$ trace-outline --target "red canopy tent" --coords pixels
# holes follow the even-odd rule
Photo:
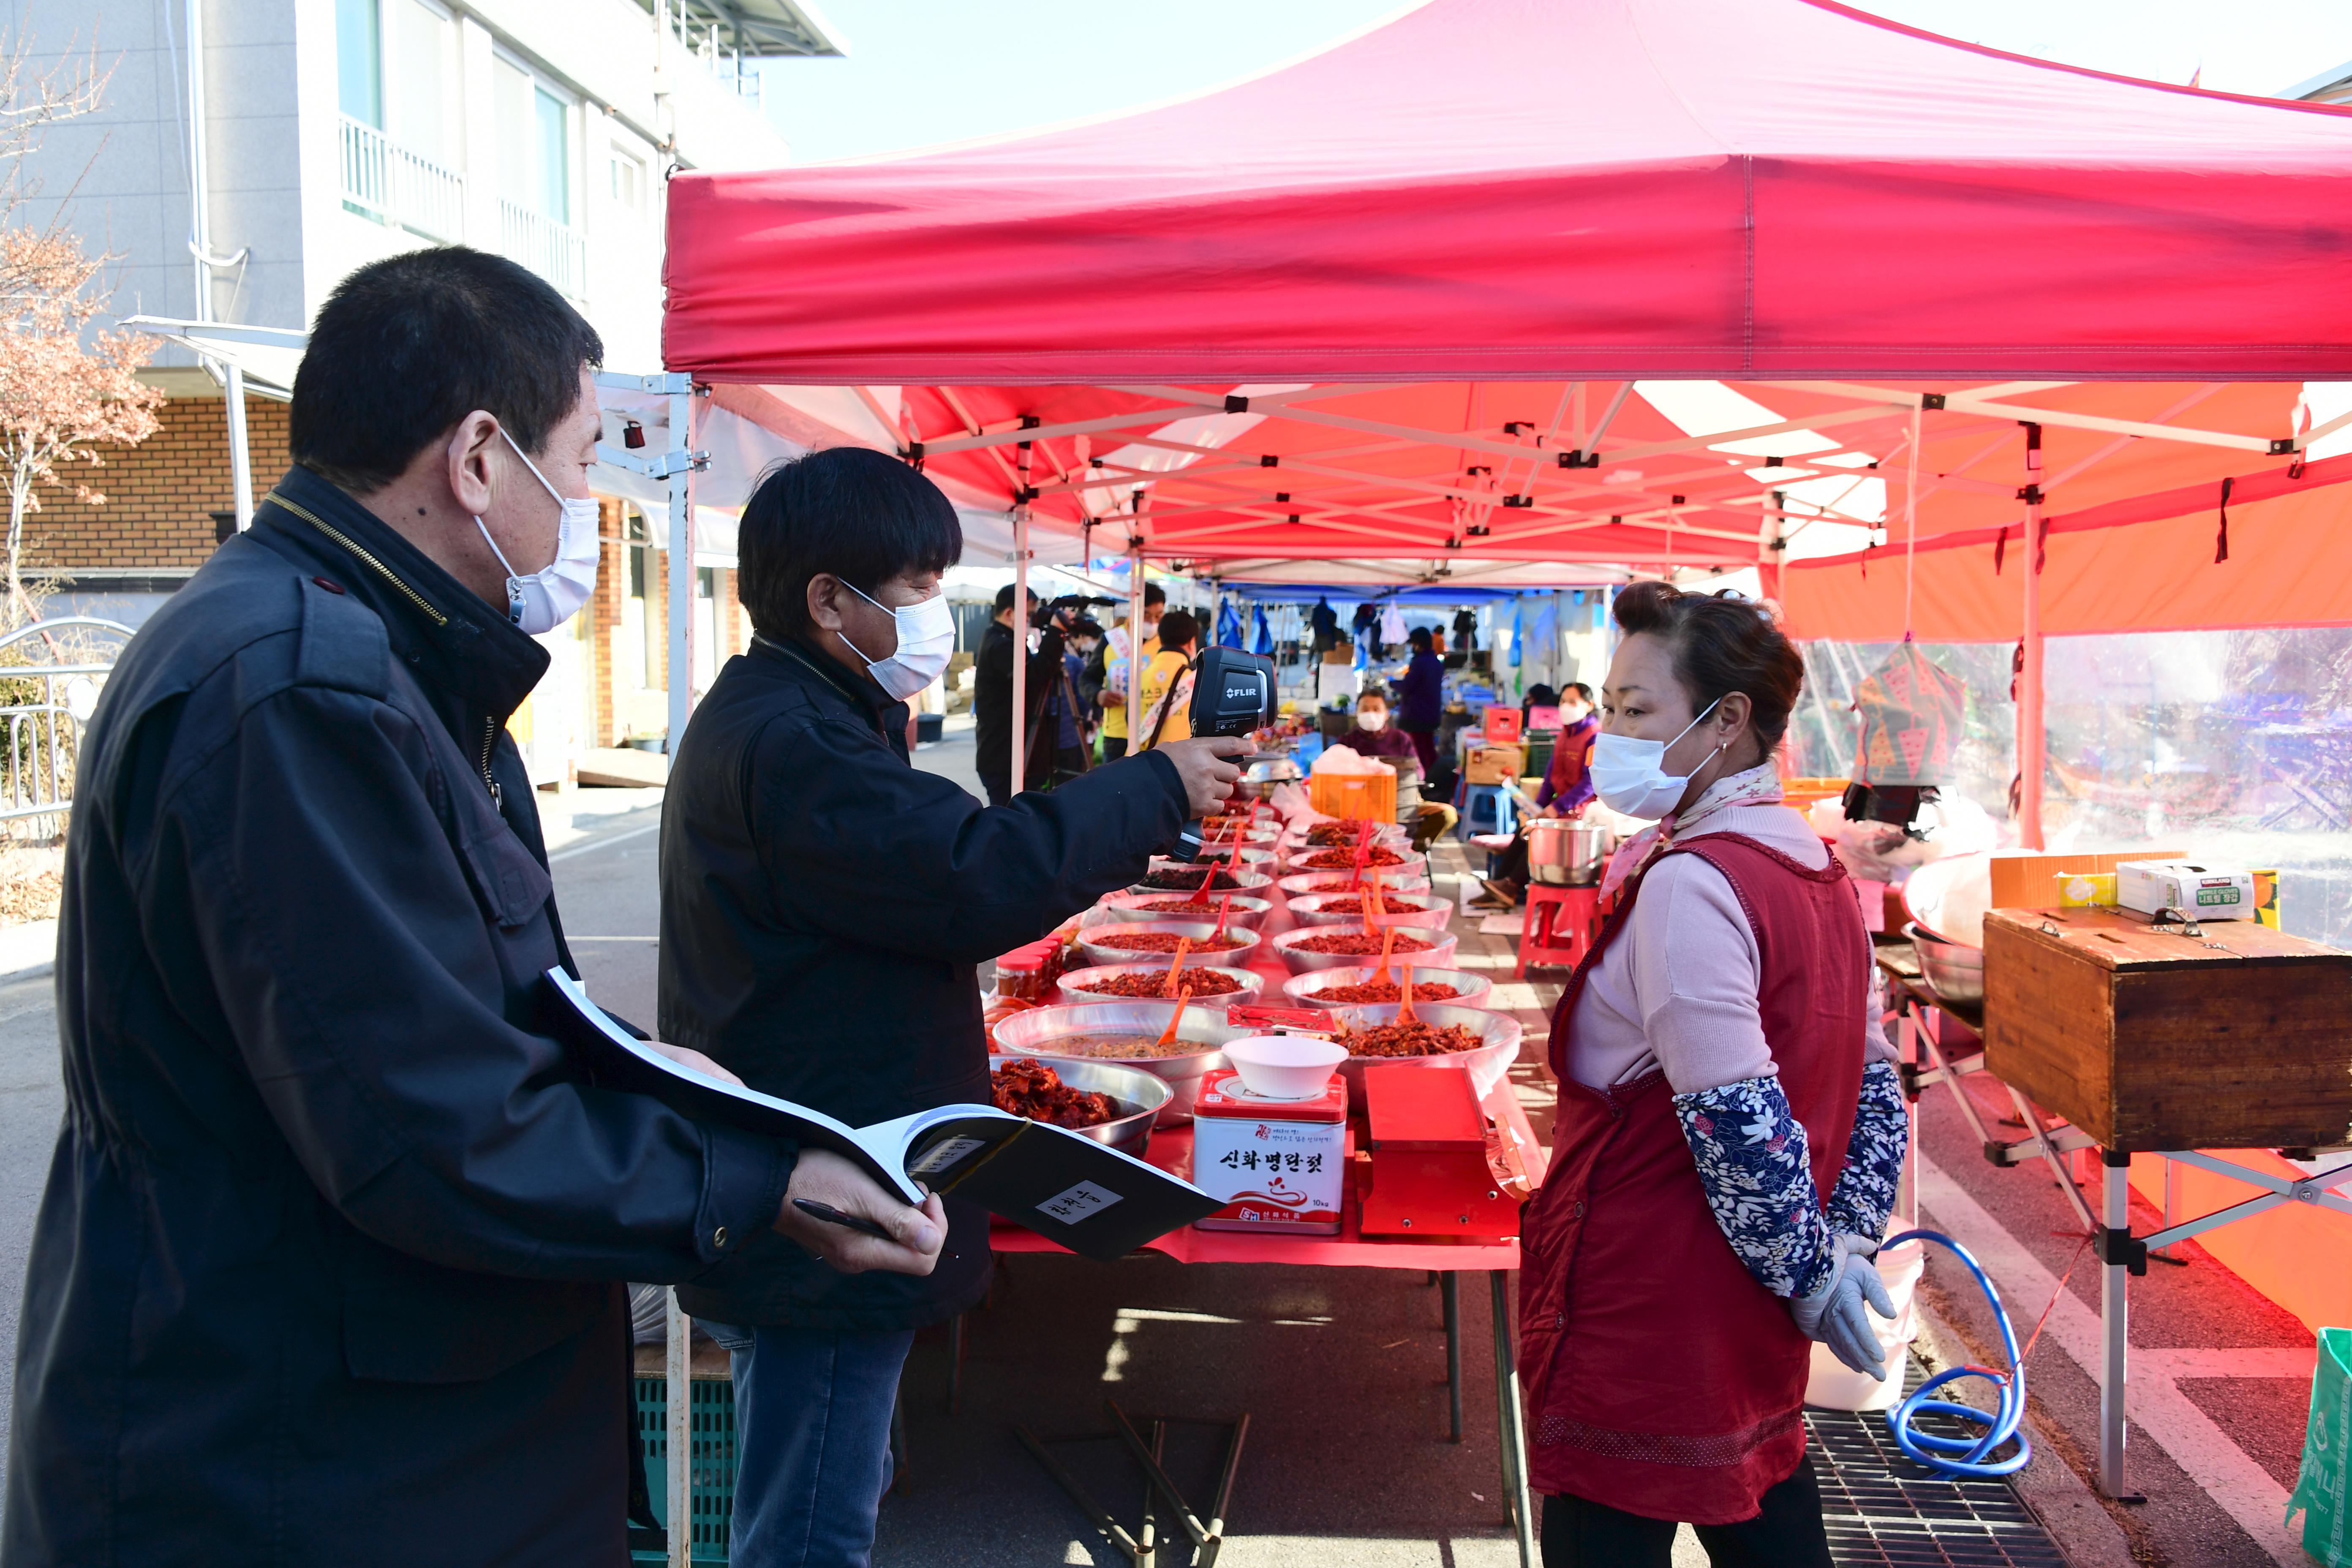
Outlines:
[[[2352,378],[2352,120],[2347,110],[2156,86],[1961,46],[1817,0],[1435,0],[1322,54],[1215,93],[1100,122],[908,158],[737,174],[681,174],[671,183],[667,362],[708,382],[898,386],[899,449],[964,489],[1003,495],[1025,521],[1236,579],[1342,562],[1352,578],[1601,582],[1629,567],[1759,565],[1806,635],[1896,636],[1909,613],[1928,635],[2026,637],[2030,661],[2021,740],[2038,750],[2039,576],[2019,565],[2032,484],[2060,531],[2041,539],[2061,629],[2245,616],[2352,621],[2352,573],[2270,571],[2281,550],[2352,550],[2308,529],[2340,505],[2339,468],[2301,464],[2294,382]],[[1824,520],[1917,533],[1920,594],[1904,595],[1898,552],[1779,571],[1788,535]],[[2231,562],[2211,566],[2217,521],[2197,499],[2228,481],[2244,496]],[[1703,378],[1745,415],[1681,409],[1671,382]],[[2024,424],[2039,427],[2044,466],[2026,469]],[[2258,573],[2277,591],[2240,598]]]

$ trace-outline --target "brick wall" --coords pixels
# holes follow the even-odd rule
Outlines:
[[[29,569],[110,568],[119,570],[192,569],[206,560],[216,545],[212,510],[228,510],[235,505],[224,398],[173,397],[157,411],[162,427],[146,441],[131,447],[100,447],[103,467],[75,466],[68,474],[107,496],[103,506],[75,500],[70,486],[45,487],[39,493],[41,510],[27,516],[25,559]],[[257,501],[289,467],[286,404],[249,396],[247,405],[252,475]]]

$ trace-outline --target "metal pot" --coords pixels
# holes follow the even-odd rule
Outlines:
[[[1268,799],[1278,786],[1285,783],[1295,783],[1306,776],[1297,763],[1286,757],[1254,762],[1244,769],[1241,785],[1242,791],[1257,799]]]
[[[1557,886],[1597,886],[1615,845],[1613,833],[1604,826],[1569,818],[1536,817],[1527,821],[1529,876],[1536,884]]]

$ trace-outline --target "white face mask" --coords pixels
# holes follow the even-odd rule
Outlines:
[[[479,516],[474,520],[507,574],[508,615],[510,622],[528,634],[538,636],[553,630],[579,612],[594,589],[601,552],[598,531],[600,507],[594,498],[572,499],[559,494],[503,427],[500,433],[531,473],[558,501],[562,510],[556,555],[551,564],[527,576],[517,574]]]
[[[1145,640],[1150,640],[1158,637],[1160,623],[1158,618],[1147,618],[1143,623],[1143,633]]]
[[[1697,769],[1678,777],[1663,772],[1663,759],[1667,750],[1693,729],[1719,705],[1719,698],[1671,741],[1664,742],[1605,732],[1598,736],[1588,771],[1598,797],[1612,810],[1634,818],[1659,819],[1675,809]]]
[[[924,689],[943,674],[953,655],[956,634],[955,619],[943,593],[936,594],[909,607],[888,607],[845,582],[842,585],[893,616],[898,636],[895,654],[878,662],[867,658],[843,633],[843,641],[866,661],[870,675],[893,700],[906,700]]]
[[[1383,710],[1360,710],[1356,719],[1357,725],[1367,731],[1376,732],[1385,727],[1390,715]]]

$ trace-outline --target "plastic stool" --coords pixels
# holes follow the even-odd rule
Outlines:
[[[1465,842],[1480,833],[1512,834],[1515,830],[1515,812],[1511,795],[1503,784],[1469,784],[1465,786],[1456,837]]]
[[[1571,966],[1581,962],[1591,945],[1598,913],[1599,893],[1598,887],[1569,887],[1537,884],[1528,887],[1515,979],[1524,979],[1529,963]]]
[[[1486,856],[1486,874],[1490,877],[1495,874],[1499,858],[1509,849],[1516,840],[1516,836],[1509,834],[1482,834],[1473,836],[1469,840],[1470,847],[1485,851]]]

